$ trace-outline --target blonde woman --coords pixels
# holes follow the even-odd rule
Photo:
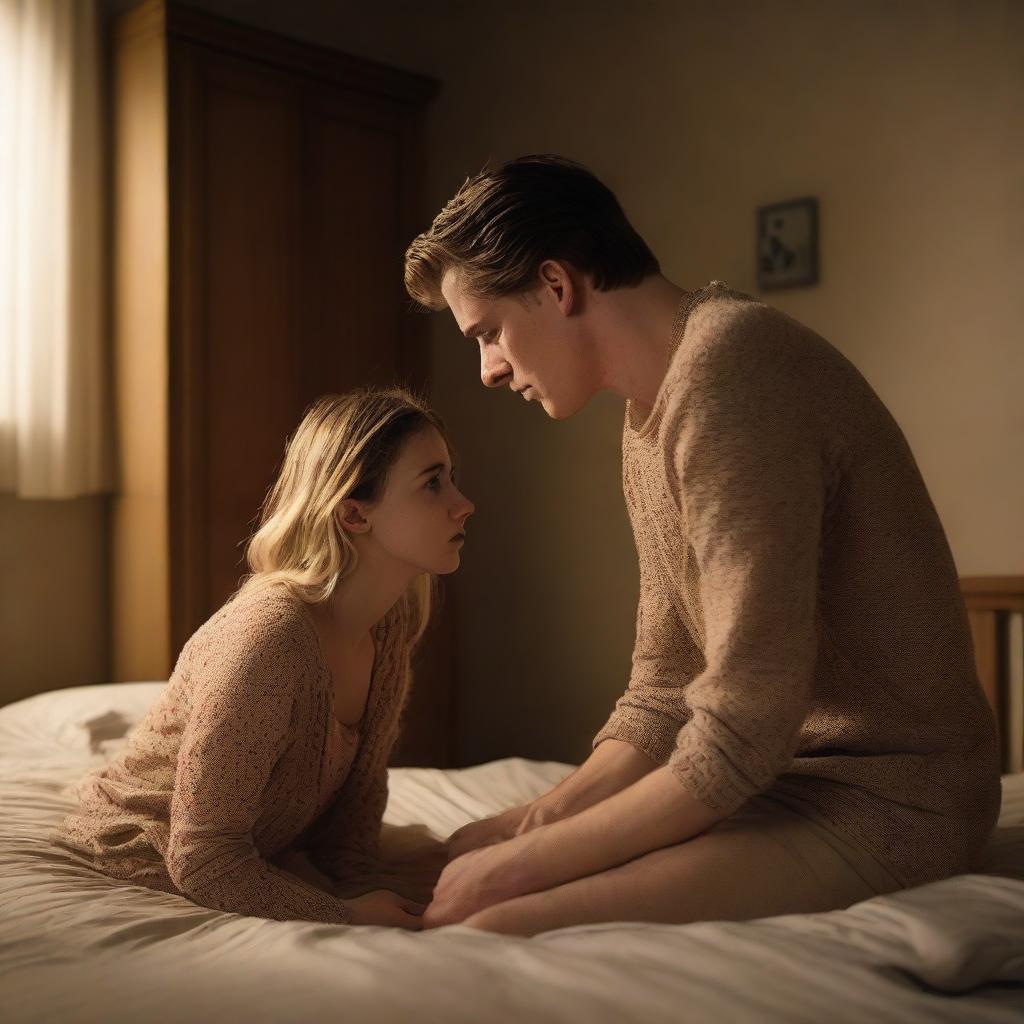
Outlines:
[[[97,869],[116,879],[186,896],[205,907],[267,918],[419,928],[423,906],[385,889],[343,899],[352,879],[374,861],[387,791],[386,767],[408,690],[410,654],[428,621],[433,576],[457,570],[467,519],[475,508],[455,485],[450,444],[440,418],[410,393],[396,389],[324,397],[310,408],[293,436],[247,552],[251,573],[238,591],[185,643],[167,687],[114,761],[81,781],[78,807],[53,838],[85,854]],[[299,849],[314,870],[301,877],[283,868]]]

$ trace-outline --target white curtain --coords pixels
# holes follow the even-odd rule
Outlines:
[[[26,498],[66,498],[109,490],[111,468],[104,329],[101,152],[98,24],[95,0],[0,0],[0,490]]]

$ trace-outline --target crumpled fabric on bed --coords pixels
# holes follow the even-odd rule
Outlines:
[[[1002,827],[992,843],[990,873],[960,876],[823,914],[678,926],[614,923],[564,929],[528,939],[492,935],[459,926],[423,933],[247,918],[197,907],[181,897],[113,882],[45,838],[72,805],[71,787],[88,767],[109,760],[160,688],[159,682],[84,687],[43,694],[0,709],[0,985],[4,1021],[202,1022],[217,1018],[258,1023],[290,1020],[452,1023],[520,1022],[777,1022],[1018,1022],[1024,1018],[1024,775],[1005,778]],[[540,794],[564,776],[572,766],[512,758],[463,770],[393,769],[383,847],[397,863],[464,823]]]

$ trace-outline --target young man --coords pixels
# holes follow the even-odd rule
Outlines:
[[[424,307],[450,309],[462,333],[478,342],[484,385],[513,388],[557,420],[573,415],[600,389],[624,397],[623,487],[639,554],[641,589],[631,679],[586,763],[535,803],[459,829],[425,918],[427,927],[455,922],[522,935],[579,923],[625,919],[676,922],[820,911],[973,869],[998,814],[999,782],[995,725],[975,674],[966,614],[944,532],[901,430],[861,375],[834,347],[795,320],[716,281],[693,292],[668,281],[610,191],[580,165],[551,156],[522,158],[468,180],[406,254],[406,289]]]

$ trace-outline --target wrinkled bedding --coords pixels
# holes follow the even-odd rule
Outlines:
[[[0,709],[0,999],[5,1022],[55,1021],[160,1022],[327,1020],[458,1024],[462,1022],[787,1022],[1024,1022],[1024,775],[1005,776],[1003,810],[986,873],[960,876],[824,914],[784,916],[743,923],[713,922],[680,926],[626,923],[573,927],[526,939],[497,936],[458,926],[417,934],[385,929],[268,921],[207,910],[182,898],[108,880],[45,837],[74,803],[68,789],[88,768],[111,758],[159,691],[160,682],[79,687],[39,695]],[[537,796],[572,770],[570,765],[511,758],[462,770],[392,769],[384,841],[396,850],[427,835],[442,839],[465,822]]]

